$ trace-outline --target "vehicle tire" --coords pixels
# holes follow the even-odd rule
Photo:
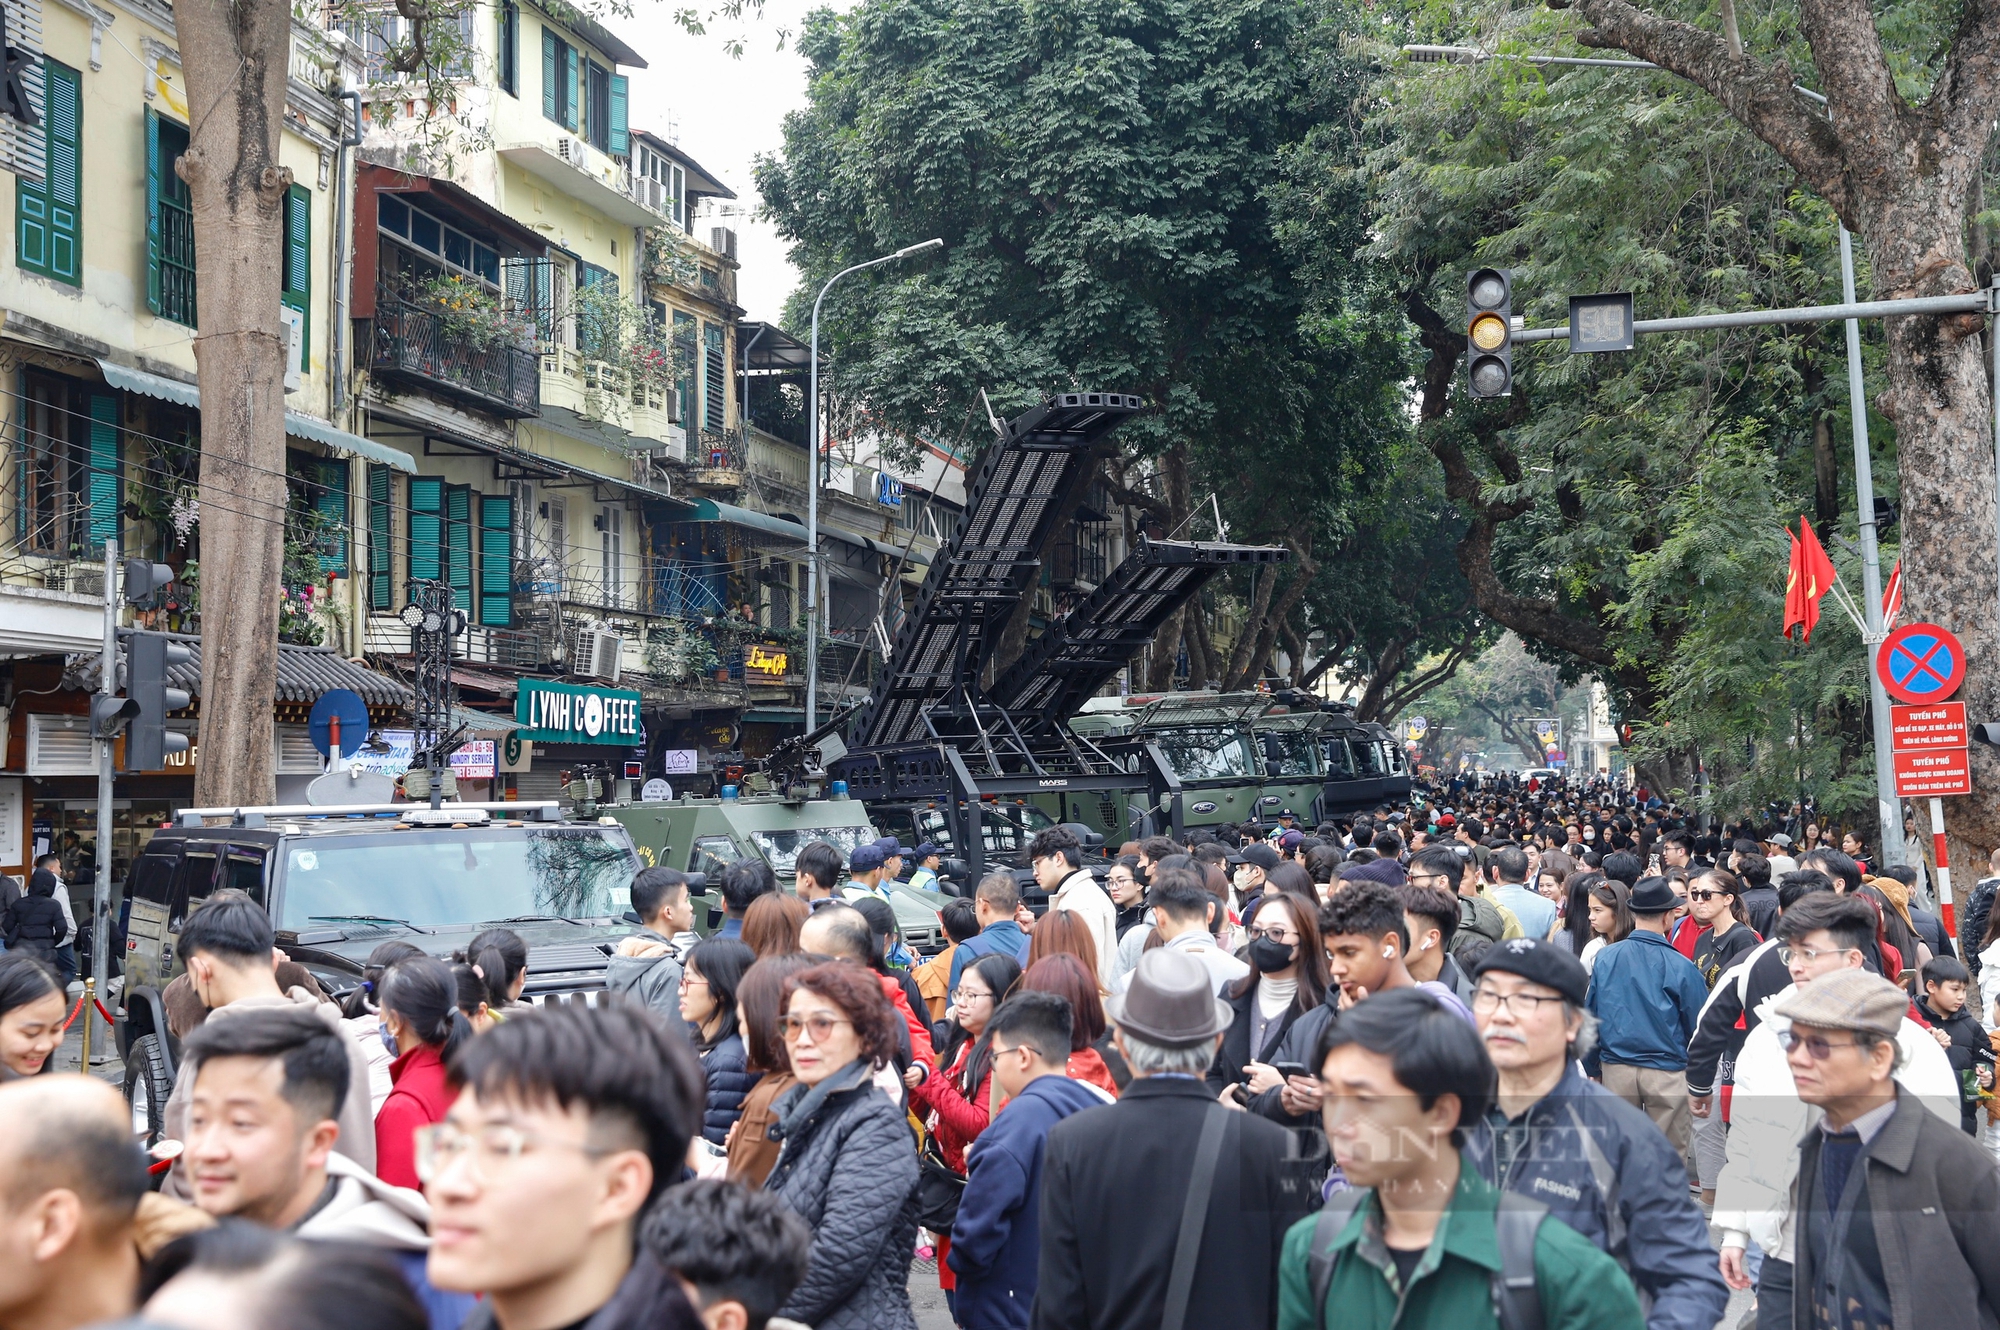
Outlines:
[[[149,1148],[160,1140],[164,1131],[164,1111],[174,1085],[168,1074],[165,1051],[159,1034],[150,1032],[134,1040],[125,1059],[124,1093],[131,1108],[133,1132],[141,1145]]]

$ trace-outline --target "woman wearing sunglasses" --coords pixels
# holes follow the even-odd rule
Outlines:
[[[778,1160],[765,1184],[814,1230],[807,1270],[779,1315],[827,1330],[916,1330],[908,1289],[908,1267],[915,1240],[918,1163],[903,1112],[874,1089],[874,1072],[895,1062],[898,1017],[871,971],[835,961],[787,977],[783,1037],[797,1083],[776,1101],[770,1135],[781,1143]]]
[[[1742,882],[1733,874],[1719,868],[1701,873],[1691,881],[1688,896],[1690,916],[1702,927],[1694,943],[1694,960],[1710,990],[1719,978],[1763,940],[1748,923],[1747,912],[1741,900]]]

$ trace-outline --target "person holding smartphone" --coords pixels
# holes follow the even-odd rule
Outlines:
[[[1235,1016],[1207,1076],[1212,1088],[1240,1105],[1247,1098],[1241,1086],[1255,1094],[1283,1082],[1269,1063],[1295,1021],[1326,1001],[1326,966],[1315,904],[1291,892],[1274,892],[1264,896],[1249,923],[1249,971],[1226,995]]]

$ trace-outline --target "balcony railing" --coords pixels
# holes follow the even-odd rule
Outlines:
[[[469,400],[494,413],[515,418],[539,416],[539,364],[533,351],[506,344],[483,349],[447,335],[440,317],[419,307],[387,296],[378,297],[370,365],[374,374],[400,378],[418,386]]]

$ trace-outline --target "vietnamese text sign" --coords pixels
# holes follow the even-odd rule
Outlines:
[[[1933,797],[1971,794],[1972,790],[1967,749],[1960,747],[1895,752],[1894,757],[1896,792],[1899,797]]]
[[[1891,706],[1892,748],[1897,752],[1950,747],[1965,748],[1968,743],[1965,704],[1960,701],[1917,706]]]
[[[641,695],[635,691],[524,680],[520,682],[516,703],[516,719],[523,726],[522,737],[536,742],[602,744],[635,747],[645,742],[640,717]]]

